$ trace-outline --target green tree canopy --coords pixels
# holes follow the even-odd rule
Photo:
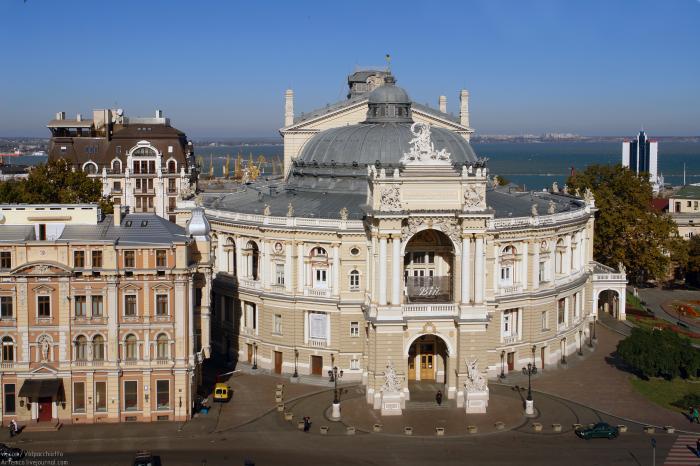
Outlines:
[[[567,184],[569,193],[591,189],[595,197],[597,207],[594,244],[594,256],[597,261],[613,267],[623,262],[628,272],[628,279],[636,284],[650,279],[661,280],[666,276],[671,260],[676,261],[683,267],[687,258],[687,245],[678,235],[676,223],[667,215],[657,212],[651,208],[652,188],[647,177],[638,176],[628,169],[619,165],[591,165],[584,171],[569,177]]]
[[[60,204],[81,203],[99,203],[104,213],[110,213],[114,210],[111,202],[102,196],[102,184],[99,179],[89,178],[85,172],[72,170],[69,163],[65,159],[49,160],[46,164],[41,164],[33,168],[26,179],[17,180],[13,179],[8,181],[0,182],[0,203],[14,204],[19,203],[35,204],[56,203]]]
[[[669,329],[657,330],[646,330],[633,327],[631,335],[618,343],[617,350],[618,354],[623,361],[645,377],[662,377],[670,379],[680,376],[684,378],[697,376],[700,370],[700,351],[692,346],[690,340]]]

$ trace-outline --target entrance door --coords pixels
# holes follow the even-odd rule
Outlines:
[[[545,354],[546,348],[544,347],[542,347],[540,352],[541,360],[540,368],[543,369],[545,368]]]
[[[39,399],[38,404],[39,406],[38,421],[42,422],[45,421],[51,421],[52,417],[52,397],[43,397]]]
[[[322,372],[322,367],[323,365],[321,356],[311,356],[311,363],[312,375],[323,375]]]
[[[511,352],[507,353],[507,362],[509,372],[514,370],[514,357],[515,353],[514,352]]]
[[[420,372],[421,380],[435,380],[434,359],[434,354],[430,353],[422,353],[420,356]]]
[[[251,344],[247,344],[247,360],[248,364],[251,364],[252,363],[253,353],[253,345]]]
[[[416,355],[414,354],[409,354],[408,361],[408,380],[416,380],[416,366],[415,368]]]
[[[282,373],[282,352],[275,351],[274,354],[275,362],[274,369],[275,373],[280,374]]]

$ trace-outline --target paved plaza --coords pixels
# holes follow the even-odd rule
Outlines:
[[[699,426],[689,424],[681,414],[667,411],[652,404],[633,391],[627,379],[629,375],[610,364],[610,355],[621,336],[599,325],[595,352],[586,348],[583,357],[570,358],[566,369],[545,371],[533,379],[536,417],[527,419],[522,411],[526,390],[527,380],[513,372],[502,383],[490,382],[490,404],[486,415],[467,414],[452,400],[445,400],[439,407],[433,397],[442,386],[431,382],[411,385],[412,396],[402,416],[382,416],[365,402],[364,388],[358,384],[341,386],[342,414],[340,423],[328,419],[334,391],[319,380],[317,385],[291,383],[287,377],[238,371],[227,381],[235,392],[230,403],[213,404],[211,411],[183,424],[170,423],[66,426],[58,432],[25,432],[13,443],[33,452],[58,451],[67,464],[127,464],[137,449],[148,449],[162,456],[163,465],[238,465],[251,458],[257,465],[310,464],[408,464],[464,464],[463,458],[472,458],[475,464],[559,464],[565,456],[569,464],[619,464],[642,465],[652,464],[651,435],[642,431],[645,424],[658,426],[653,437],[657,440],[656,464],[688,464],[696,464],[690,446]],[[573,434],[573,425],[599,422],[626,425],[629,430],[613,441],[582,441]],[[311,417],[312,425],[308,434],[299,430],[298,422],[305,416]],[[279,384],[283,384],[283,407],[280,412],[275,395]],[[688,432],[667,433],[661,427],[671,425]],[[412,427],[412,437],[405,434],[405,427]],[[3,431],[0,441],[8,442],[7,433]],[[534,429],[534,424],[542,425],[541,432]],[[354,428],[354,435],[348,435],[348,428]],[[380,425],[380,431],[375,433],[375,424]]]

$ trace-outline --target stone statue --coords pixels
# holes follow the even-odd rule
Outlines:
[[[400,162],[406,164],[410,163],[415,164],[429,165],[438,162],[450,162],[450,155],[445,148],[437,152],[431,139],[431,132],[429,124],[421,122],[414,122],[411,126],[410,130],[415,137],[408,142],[411,146],[409,152],[405,153]]]
[[[263,210],[263,215],[268,216],[270,216],[271,212],[269,204],[265,204],[265,206]]]
[[[50,344],[49,339],[47,336],[42,336],[39,341],[41,354],[41,362],[47,362],[48,360],[50,348]]]
[[[385,381],[381,388],[381,392],[398,392],[402,391],[402,382],[400,377],[396,374],[390,359],[387,363],[386,369],[384,375]]]
[[[468,185],[464,192],[464,207],[470,209],[468,208],[473,208],[482,207],[484,199],[478,188],[474,185]]]
[[[531,206],[531,216],[535,217],[538,216],[538,205],[535,203],[534,202]]]
[[[618,263],[618,267],[619,273],[624,274],[626,274],[626,268],[624,264],[621,261]]]
[[[479,371],[478,366],[477,359],[475,359],[471,362],[467,361],[468,379],[465,385],[467,392],[481,392],[488,391],[488,387],[484,378]]]
[[[581,198],[581,193],[579,188],[576,188],[575,191],[575,197],[580,198]]]
[[[568,194],[569,189],[567,184],[565,184],[563,188],[563,193]]]
[[[381,190],[380,195],[380,209],[384,211],[400,211],[402,208],[402,204],[400,198],[400,190],[399,186],[394,184],[386,187]]]
[[[555,205],[554,201],[550,200],[548,206],[548,214],[554,214],[556,211],[556,203]]]
[[[349,212],[348,214],[348,209],[345,207],[343,207],[339,212],[341,220],[348,220]]]
[[[585,192],[584,193],[584,200],[585,200],[590,203],[592,201],[594,201],[594,195],[590,188],[586,188]]]
[[[552,184],[552,192],[555,193],[559,193],[559,189],[558,184],[555,180]]]
[[[293,217],[294,215],[294,208],[291,202],[288,205],[287,213],[287,217]]]
[[[180,198],[184,200],[191,199],[194,195],[195,194],[190,184],[186,183],[181,187],[180,192]]]

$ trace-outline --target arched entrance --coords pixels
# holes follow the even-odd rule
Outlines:
[[[446,388],[448,380],[449,356],[448,346],[442,338],[433,334],[428,334],[417,337],[409,347],[407,356],[408,360],[408,369],[407,374],[408,386],[412,400],[416,400],[416,393],[420,401],[420,394],[423,393],[429,398],[425,401],[433,400],[437,390],[442,390],[443,394],[447,395]]]
[[[604,313],[608,314],[615,318],[615,319],[619,319],[620,308],[620,304],[619,293],[614,290],[604,290],[599,293],[598,300],[598,315],[600,316]]]
[[[450,239],[443,233],[436,230],[428,229],[416,233],[406,244],[404,254],[404,303],[445,303],[453,301],[453,288],[454,247]]]

